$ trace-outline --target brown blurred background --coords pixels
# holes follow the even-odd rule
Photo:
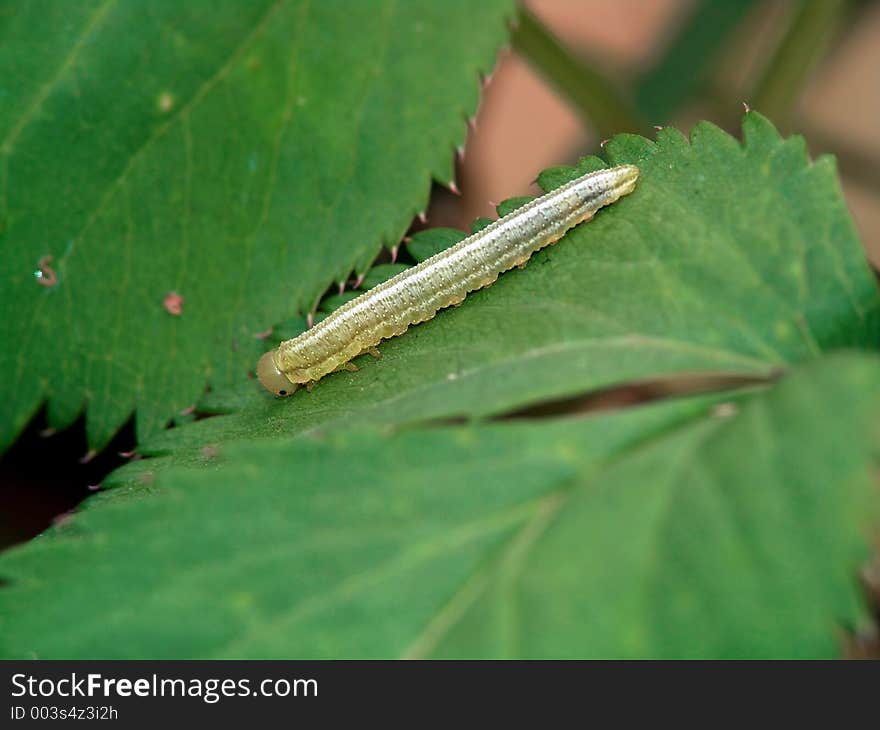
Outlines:
[[[770,0],[750,3],[716,0],[745,8],[730,26],[713,56],[689,73],[707,78],[665,118],[643,120],[650,124],[671,123],[685,131],[698,119],[708,119],[738,136],[743,101],[770,117],[783,132],[804,134],[812,155],[830,151],[837,156],[847,199],[874,267],[880,266],[880,165],[880,133],[880,4],[873,2]],[[537,193],[531,182],[539,171],[550,165],[574,163],[580,155],[597,151],[601,139],[592,120],[524,53],[506,48],[488,85],[458,171],[461,199],[445,191],[435,191],[428,223],[468,229],[474,217],[495,215],[492,203],[512,196]],[[638,84],[676,43],[684,43],[679,35],[689,22],[699,29],[701,4],[693,0],[528,0],[524,5],[575,59],[598,71],[612,87],[624,89],[624,97],[636,98]],[[707,12],[706,25],[722,22]]]

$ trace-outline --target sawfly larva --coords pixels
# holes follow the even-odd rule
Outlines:
[[[570,228],[593,217],[597,210],[616,201],[634,189],[640,171],[636,166],[625,165],[586,174],[530,202],[449,248],[400,273],[345,304],[313,327],[262,356],[257,367],[258,380],[269,391],[278,396],[290,395],[301,385],[310,386],[324,376],[339,369],[358,369],[349,361],[367,351],[379,356],[376,347],[381,341],[404,333],[409,326],[431,319],[438,310],[462,302],[468,293],[491,284],[503,272],[526,263],[533,253],[561,238]]]

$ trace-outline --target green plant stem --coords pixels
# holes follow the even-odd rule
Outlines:
[[[647,126],[637,115],[631,106],[598,71],[571,53],[534,15],[524,8],[520,8],[517,25],[512,36],[513,48],[555,87],[577,110],[594,129],[600,137],[607,137],[620,132],[647,132]]]
[[[635,97],[638,112],[653,123],[666,123],[679,108],[701,88],[721,51],[725,50],[726,42],[755,4],[755,0],[703,0],[697,2],[666,44],[663,54],[638,82]]]
[[[790,26],[775,53],[769,60],[764,74],[750,98],[751,105],[773,120],[779,126],[784,128],[800,93],[814,68],[827,50],[849,5],[846,0],[804,0],[796,11]]]

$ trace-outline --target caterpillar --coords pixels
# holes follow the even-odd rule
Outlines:
[[[262,356],[257,367],[258,378],[263,387],[276,396],[288,396],[303,384],[309,388],[327,374],[343,369],[357,370],[351,360],[366,351],[378,357],[377,345],[383,340],[403,334],[410,326],[430,319],[442,308],[461,303],[469,292],[488,286],[503,272],[517,266],[523,267],[534,252],[557,241],[572,227],[593,217],[597,210],[632,192],[640,171],[633,165],[623,165],[586,174],[521,207],[447,249],[398,274],[345,304],[313,327]]]

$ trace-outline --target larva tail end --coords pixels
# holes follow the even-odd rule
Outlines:
[[[274,359],[274,351],[268,351],[259,360],[257,368],[257,376],[262,386],[268,391],[274,395],[280,397],[284,397],[292,394],[299,386],[288,379],[278,368]]]

